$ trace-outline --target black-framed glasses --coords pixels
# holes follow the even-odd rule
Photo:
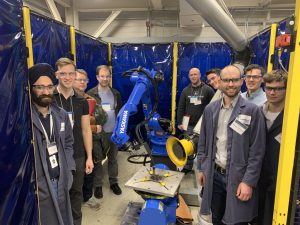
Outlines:
[[[42,85],[32,85],[33,88],[39,91],[46,91],[44,90],[50,91],[48,92],[54,91],[55,87],[54,85],[50,85],[46,86]]]
[[[81,83],[83,82],[84,83],[88,83],[89,81],[89,79],[74,79],[77,81]]]
[[[263,76],[259,75],[245,75],[245,77],[247,80],[254,79],[252,80],[257,80],[261,78]]]
[[[222,82],[223,81],[225,83],[231,83],[229,82],[236,83],[238,82],[242,79],[240,78],[220,78]]]
[[[284,86],[278,87],[274,87],[266,86],[264,87],[265,91],[269,92],[273,91],[276,92],[286,90],[286,87]]]

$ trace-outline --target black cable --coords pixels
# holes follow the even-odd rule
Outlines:
[[[151,160],[147,161],[146,162],[147,157],[151,157],[147,154],[146,155],[144,154],[137,154],[135,155],[130,155],[127,159],[128,162],[135,164],[141,164],[145,165],[147,163],[151,163]],[[144,157],[144,161],[140,162],[142,161],[136,161],[130,160],[135,157]]]

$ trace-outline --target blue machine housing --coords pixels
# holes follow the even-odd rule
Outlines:
[[[145,120],[148,126],[147,138],[148,138],[151,148],[151,156],[166,157],[167,159],[168,155],[166,149],[166,142],[169,136],[169,135],[161,126],[159,122],[160,116],[157,112],[154,111],[150,96],[150,90],[154,82],[159,74],[161,79],[162,74],[154,70],[150,70],[138,68],[137,69],[133,69],[130,75],[130,81],[135,85],[126,104],[122,107],[116,119],[116,123],[111,140],[120,147],[129,142],[129,136],[127,135],[128,123],[129,117],[137,113],[137,106],[141,100],[143,107],[143,111],[145,116]],[[155,198],[147,198],[141,211],[138,225],[159,225],[176,224],[176,209],[178,205],[178,199],[176,195],[175,197]],[[170,168],[164,164],[155,164],[153,167],[166,170]]]

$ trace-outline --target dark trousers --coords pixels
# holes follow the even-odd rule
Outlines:
[[[76,166],[76,170],[74,174],[73,175],[73,183],[71,188],[69,192],[70,194],[71,205],[73,218],[74,222],[74,225],[81,225],[82,219],[81,204],[82,206],[82,190],[85,171],[84,173],[85,167],[85,157],[82,158],[76,159],[75,160]]]
[[[110,140],[110,148],[107,154],[107,166],[109,181],[110,185],[117,183],[118,183],[118,164],[117,159],[118,149],[116,145],[112,142]],[[93,173],[94,173],[93,177],[94,187],[102,187],[103,185],[104,169],[102,164],[101,162],[96,164],[95,164]],[[111,137],[112,133],[109,133],[109,140]]]
[[[214,173],[213,189],[212,198],[211,208],[212,214],[212,221],[214,225],[225,225],[222,221],[223,216],[224,216],[226,205],[226,196],[227,192],[226,187],[226,175],[223,175],[216,171]],[[248,225],[247,221],[242,223],[237,223],[234,225]]]

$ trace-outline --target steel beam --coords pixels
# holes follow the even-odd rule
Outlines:
[[[100,36],[105,30],[115,19],[121,12],[121,10],[114,10],[116,11],[112,11],[111,15],[101,24],[97,30],[93,35],[95,38],[101,37]]]
[[[49,9],[55,20],[62,22],[62,20],[57,8],[55,4],[54,0],[45,0],[46,3]]]

